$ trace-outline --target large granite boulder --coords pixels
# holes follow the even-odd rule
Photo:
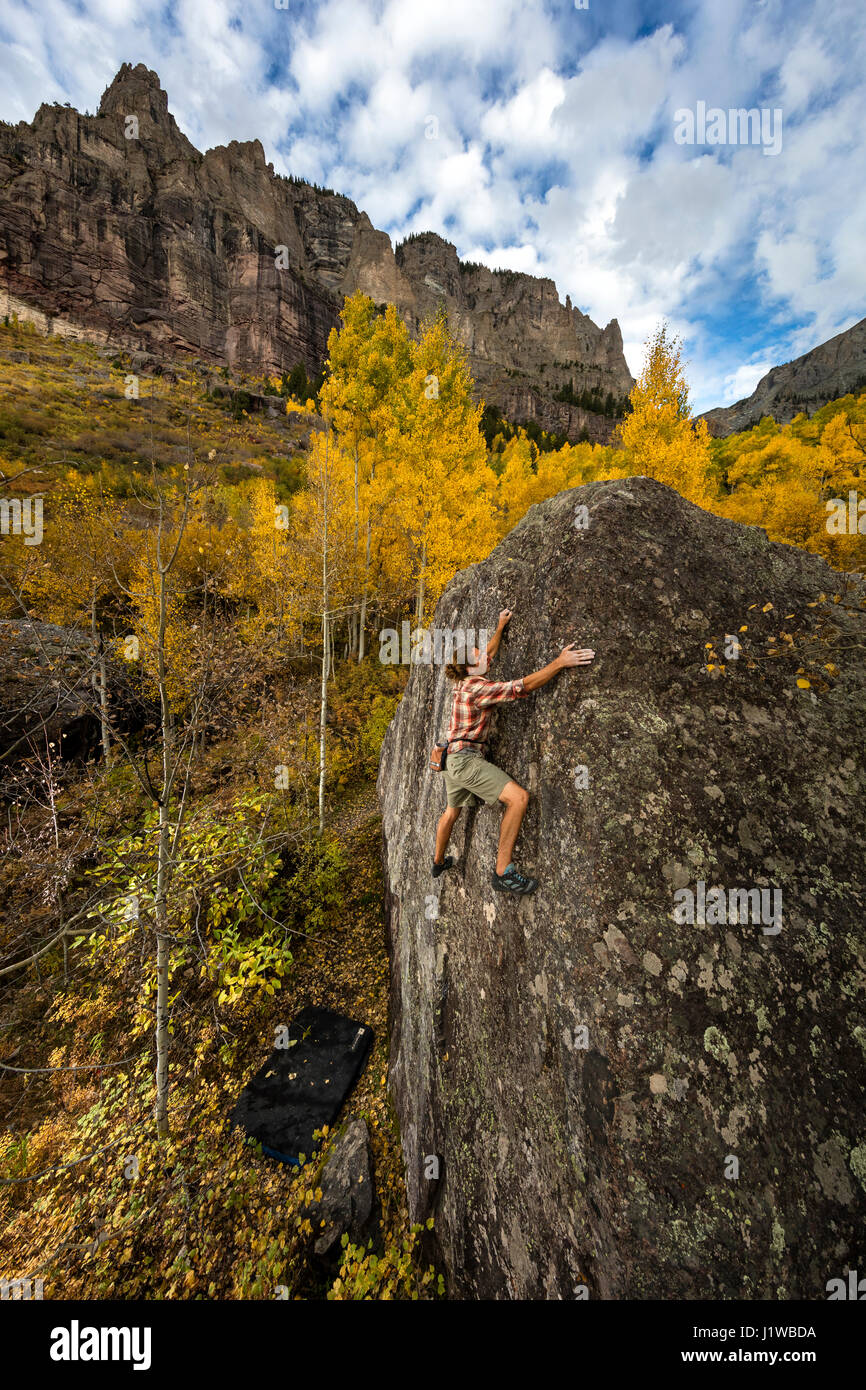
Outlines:
[[[652,480],[592,482],[534,507],[486,561],[458,573],[437,605],[437,627],[492,627],[502,606],[515,613],[492,674],[508,678],[539,668],[572,639],[597,651],[595,665],[562,672],[546,688],[498,713],[490,756],[533,793],[515,857],[542,880],[535,897],[514,901],[492,891],[490,879],[500,818],[497,807],[463,813],[452,841],[458,867],[434,882],[430,874],[434,829],[445,791],[427,764],[430,743],[446,728],[450,690],[441,668],[417,664],[386,738],[379,777],[392,977],[391,1090],[400,1122],[412,1220],[435,1216],[435,1241],[452,1296],[470,1298],[823,1299],[828,1281],[866,1263],[863,1238],[866,1203],[864,862],[866,815],[863,774],[865,599],[861,577],[836,573],[819,558],[701,510]]]

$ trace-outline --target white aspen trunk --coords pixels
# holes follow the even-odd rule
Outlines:
[[[365,655],[365,629],[367,617],[368,591],[371,541],[371,523],[368,516],[366,531],[365,561],[364,574],[359,621],[358,661],[363,662]]]
[[[426,539],[422,546],[421,565],[418,582],[416,609],[416,626],[421,626],[423,619],[423,612],[425,593],[426,561]]]
[[[361,606],[359,622],[359,662],[364,660],[365,652],[365,629],[367,620],[372,528],[370,510],[372,503],[372,487],[375,477],[375,461],[371,459],[370,481],[371,487],[368,501],[366,531],[364,573]]]
[[[91,630],[94,647],[94,654],[98,653],[98,669],[92,673],[91,684],[98,701],[102,749],[105,760],[109,760],[111,745],[107,714],[107,674],[102,635],[97,631],[96,616],[96,587],[94,584],[92,593],[91,614]]]
[[[55,842],[55,847],[59,852],[59,830],[58,826],[53,773],[53,768],[47,731],[45,735],[47,767],[47,776],[46,781],[51,811]]]
[[[107,707],[108,703],[107,680],[107,667],[104,654],[101,646],[99,665],[99,678],[100,714],[103,754],[106,761],[110,758],[111,746]]]

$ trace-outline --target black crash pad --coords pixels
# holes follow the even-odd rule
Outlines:
[[[275,1048],[265,1063],[243,1089],[231,1115],[230,1123],[261,1143],[264,1154],[297,1167],[300,1153],[310,1156],[316,1146],[312,1131],[333,1124],[343,1104],[356,1083],[366,1061],[374,1036],[371,1028],[339,1014],[314,1006],[305,1007],[288,1027],[288,1046]]]

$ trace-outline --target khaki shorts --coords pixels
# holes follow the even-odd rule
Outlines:
[[[490,804],[497,801],[504,787],[513,779],[506,773],[474,752],[459,751],[448,755],[443,775],[447,794],[447,806],[452,807],[475,804],[478,799]]]

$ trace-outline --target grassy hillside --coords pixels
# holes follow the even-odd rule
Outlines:
[[[208,454],[213,449],[220,481],[236,483],[253,474],[273,477],[287,496],[301,484],[302,443],[309,431],[310,419],[302,410],[286,415],[284,397],[273,397],[280,414],[272,419],[253,407],[249,397],[275,388],[273,382],[240,378],[188,363],[162,367],[151,358],[94,346],[86,342],[44,336],[25,324],[0,324],[0,467],[7,478],[28,468],[26,491],[52,490],[70,468],[84,477],[98,477],[102,485],[120,498],[133,497],[136,484],[147,475],[151,453],[158,457],[160,470],[168,477],[182,472],[190,445]]]

